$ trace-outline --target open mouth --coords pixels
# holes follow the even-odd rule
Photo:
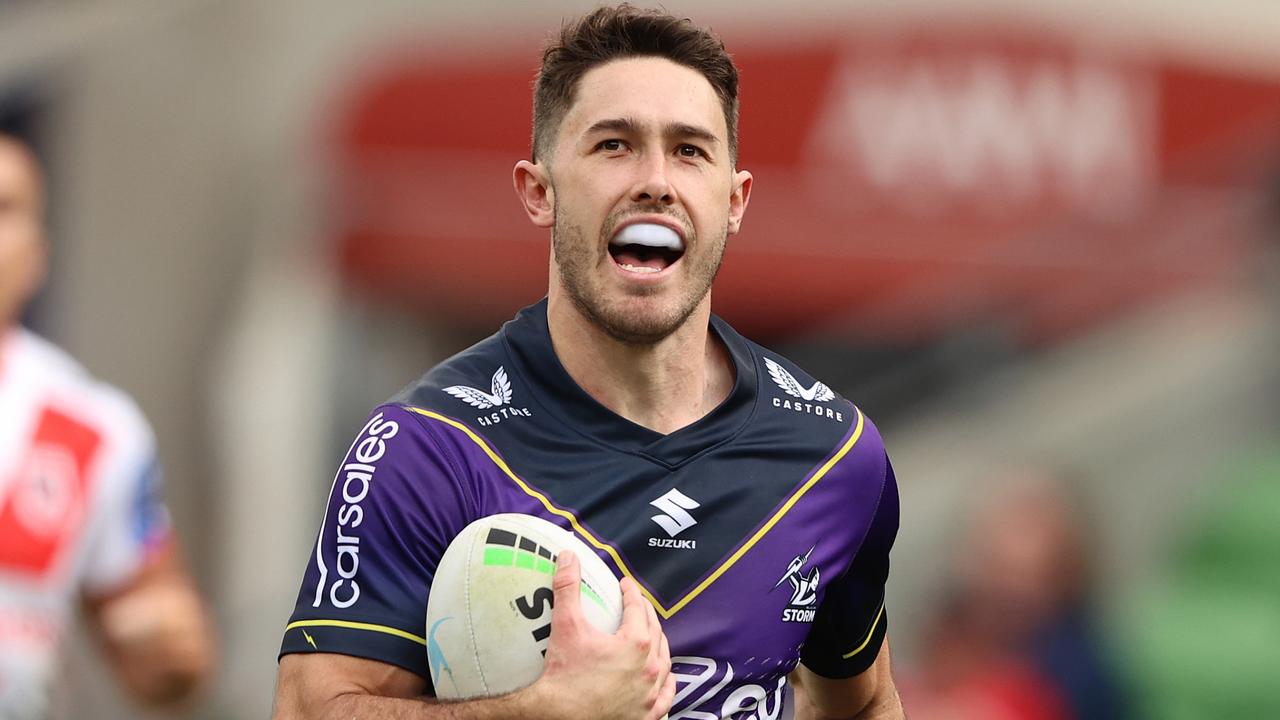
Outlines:
[[[678,261],[684,254],[684,244],[678,233],[667,226],[653,223],[637,223],[624,227],[611,241],[608,249],[616,264],[624,270],[639,274],[650,274],[660,272]]]

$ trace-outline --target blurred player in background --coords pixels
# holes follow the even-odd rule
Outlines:
[[[1113,649],[1096,610],[1088,518],[1079,500],[1068,491],[1067,473],[1047,465],[1029,464],[1005,469],[1000,489],[982,492],[967,532],[953,544],[951,588],[937,615],[930,623],[919,681],[903,690],[916,717],[922,720],[1116,720],[1131,717]]]
[[[515,189],[532,223],[551,232],[549,297],[517,314],[498,334],[445,362],[372,414],[335,480],[320,535],[283,642],[275,710],[277,718],[659,718],[782,718],[797,707],[802,718],[901,718],[903,714],[890,670],[884,591],[898,520],[897,484],[878,433],[858,409],[788,360],[747,340],[711,313],[711,287],[730,235],[739,232],[753,177],[737,168],[737,71],[720,40],[686,20],[625,6],[600,9],[568,25],[545,52],[535,92],[533,158],[514,167]],[[616,636],[593,630],[578,607],[578,566],[570,553],[561,553],[543,675],[532,685],[503,697],[444,704],[423,701],[450,680],[447,662],[423,621],[436,564],[452,538],[472,519],[500,512],[533,513],[563,526],[568,519],[622,578],[625,617]]]
[[[209,678],[214,661],[213,636],[208,615],[183,564],[159,491],[160,476],[152,431],[134,403],[121,392],[93,379],[70,356],[18,324],[22,309],[41,284],[46,266],[42,175],[32,151],[18,139],[0,133],[0,717],[9,720],[33,720],[48,715],[58,667],[57,650],[78,605],[117,676],[132,698],[151,708],[177,708],[188,702]]]

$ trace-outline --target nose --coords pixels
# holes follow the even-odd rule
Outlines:
[[[669,180],[667,173],[667,159],[661,152],[647,155],[640,163],[636,182],[631,194],[631,199],[636,202],[655,203],[666,205],[674,203],[675,199],[675,192]]]

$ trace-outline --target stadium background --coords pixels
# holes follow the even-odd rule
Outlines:
[[[1257,548],[1276,547],[1280,285],[1280,6],[1266,0],[792,2],[670,2],[669,7],[719,31],[743,67],[742,163],[758,180],[744,232],[731,242],[715,308],[757,339],[770,343],[855,400],[879,423],[898,467],[905,511],[889,594],[900,676],[928,663],[925,641],[982,507],[1009,485],[1037,475],[1060,476],[1083,506],[1104,634],[1141,707],[1156,717],[1193,717],[1223,698],[1242,712],[1278,707],[1264,668],[1279,666],[1280,629],[1265,602],[1280,585],[1275,561]],[[509,189],[509,166],[525,153],[530,81],[544,33],[589,4],[202,0],[65,2],[0,2],[0,113],[34,139],[50,169],[53,278],[26,320],[136,397],[156,426],[178,527],[220,624],[223,659],[217,688],[192,718],[262,718],[270,702],[276,650],[337,459],[368,408],[538,295],[545,278],[545,239],[525,225]],[[77,639],[62,708],[67,717],[132,718]]]

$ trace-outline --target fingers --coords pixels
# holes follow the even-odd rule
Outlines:
[[[674,673],[669,673],[666,677],[664,683],[657,699],[654,705],[654,710],[659,713],[658,717],[665,720],[673,702],[676,691],[676,679]]]
[[[655,609],[651,603],[646,602],[650,647],[650,652],[646,665],[656,670],[655,677],[656,695],[651,709],[655,718],[666,718],[666,714],[674,698],[675,688],[675,677],[672,672],[669,642],[663,630]]]
[[[660,662],[662,645],[667,641],[663,632],[655,610],[651,603],[645,602],[646,613],[650,642],[650,652],[649,659],[653,662]]]
[[[648,652],[646,662],[660,669],[661,677],[670,671],[670,654],[668,642],[655,609],[653,605],[641,596],[640,601],[645,618],[644,635],[647,639]],[[638,595],[638,586],[629,578],[624,578],[624,582],[635,588]],[[624,590],[624,624],[626,620],[626,590]]]
[[[657,660],[662,671],[662,688],[655,706],[664,712],[663,718],[673,702],[676,686],[675,674],[672,669],[672,663],[669,644],[666,635],[660,631],[660,646]]]
[[[667,637],[659,628],[659,645],[656,659],[665,670],[670,671],[671,664],[671,659],[670,650]]]
[[[552,627],[576,627],[582,615],[580,594],[581,570],[578,558],[570,550],[561,550],[557,556],[555,573],[553,577],[552,587],[554,595],[554,602],[552,612]]]
[[[622,619],[619,632],[625,631],[638,637],[644,637],[650,633],[649,622],[649,616],[653,611],[652,605],[644,598],[635,580],[628,576],[619,581],[622,594]]]

